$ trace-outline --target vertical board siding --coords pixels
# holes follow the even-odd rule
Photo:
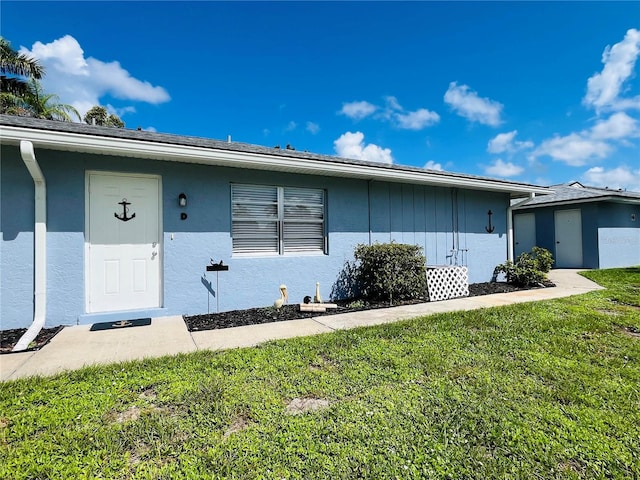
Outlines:
[[[450,193],[450,189],[437,189],[433,207],[435,211],[436,221],[433,231],[435,234],[435,241],[438,254],[433,265],[447,265],[450,258],[450,252],[452,248],[453,241],[452,211]]]
[[[403,209],[402,186],[401,184],[391,183],[388,188],[389,189],[390,207],[390,240],[399,243],[403,243],[404,220],[403,215]]]
[[[426,233],[425,200],[424,201],[425,191],[424,187],[418,186],[414,186],[413,197],[413,210],[412,214],[414,219],[414,243],[422,248],[426,257]],[[429,261],[428,257],[426,261]]]
[[[408,244],[416,244],[415,214],[414,203],[414,185],[401,185],[402,199],[402,218],[403,222],[402,231],[402,242]]]

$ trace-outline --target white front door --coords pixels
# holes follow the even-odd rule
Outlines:
[[[160,216],[160,178],[152,176],[100,173],[89,173],[87,182],[88,192],[88,202],[86,225],[88,255],[87,276],[87,311],[91,313],[161,307]]]
[[[574,210],[557,210],[555,213],[555,234],[556,248],[555,261],[556,267],[563,268],[581,268],[583,264],[581,215],[581,210],[578,209]]]
[[[536,244],[535,214],[531,213],[519,214],[514,215],[514,252],[516,259],[522,252],[530,252]]]

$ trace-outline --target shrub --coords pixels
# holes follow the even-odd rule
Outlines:
[[[541,271],[545,274],[549,272],[554,262],[554,258],[550,251],[542,247],[534,246],[531,253],[536,263],[537,269]]]
[[[423,254],[421,247],[414,245],[392,243],[368,245],[360,244],[356,246],[354,254],[356,261],[356,269],[355,276],[357,284],[364,297],[373,300],[388,300],[391,304],[395,300],[402,300],[420,298],[424,298],[426,293],[426,259]]]
[[[515,262],[509,261],[499,265],[494,269],[494,274],[504,273],[506,277],[507,282],[520,286],[528,286],[541,284],[546,278],[546,273],[548,273],[554,261],[553,256],[548,250],[535,246],[530,252],[519,255]]]

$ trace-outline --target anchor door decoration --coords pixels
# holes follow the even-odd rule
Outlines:
[[[485,229],[488,233],[492,233],[495,229],[495,226],[492,225],[492,216],[493,212],[490,210],[487,212],[488,216],[488,226],[485,227]]]
[[[118,219],[122,221],[126,222],[134,218],[135,218],[136,214],[134,213],[130,216],[128,216],[129,210],[128,205],[131,205],[131,203],[127,201],[126,197],[120,202],[117,203],[122,206],[122,214],[120,215],[116,212],[114,212],[114,216]]]

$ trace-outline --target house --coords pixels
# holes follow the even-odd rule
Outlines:
[[[291,302],[299,302],[307,295],[313,295],[319,281],[323,298],[330,298],[334,284],[357,244],[393,241],[423,246],[429,264],[467,265],[471,283],[490,280],[495,266],[506,259],[509,246],[508,213],[510,200],[548,192],[546,188],[520,183],[446,172],[352,160],[285,149],[270,148],[233,142],[0,115],[1,163],[0,315],[3,329],[26,327],[36,320],[47,325],[80,324],[158,316],[203,313],[272,305],[279,296],[278,285],[287,284]]]
[[[640,265],[640,193],[591,187],[585,186],[578,182],[552,186],[553,194],[536,196],[518,204],[513,207],[514,218],[515,252],[516,256],[523,251],[528,251],[535,245],[546,248],[554,254],[556,268],[610,268]]]

